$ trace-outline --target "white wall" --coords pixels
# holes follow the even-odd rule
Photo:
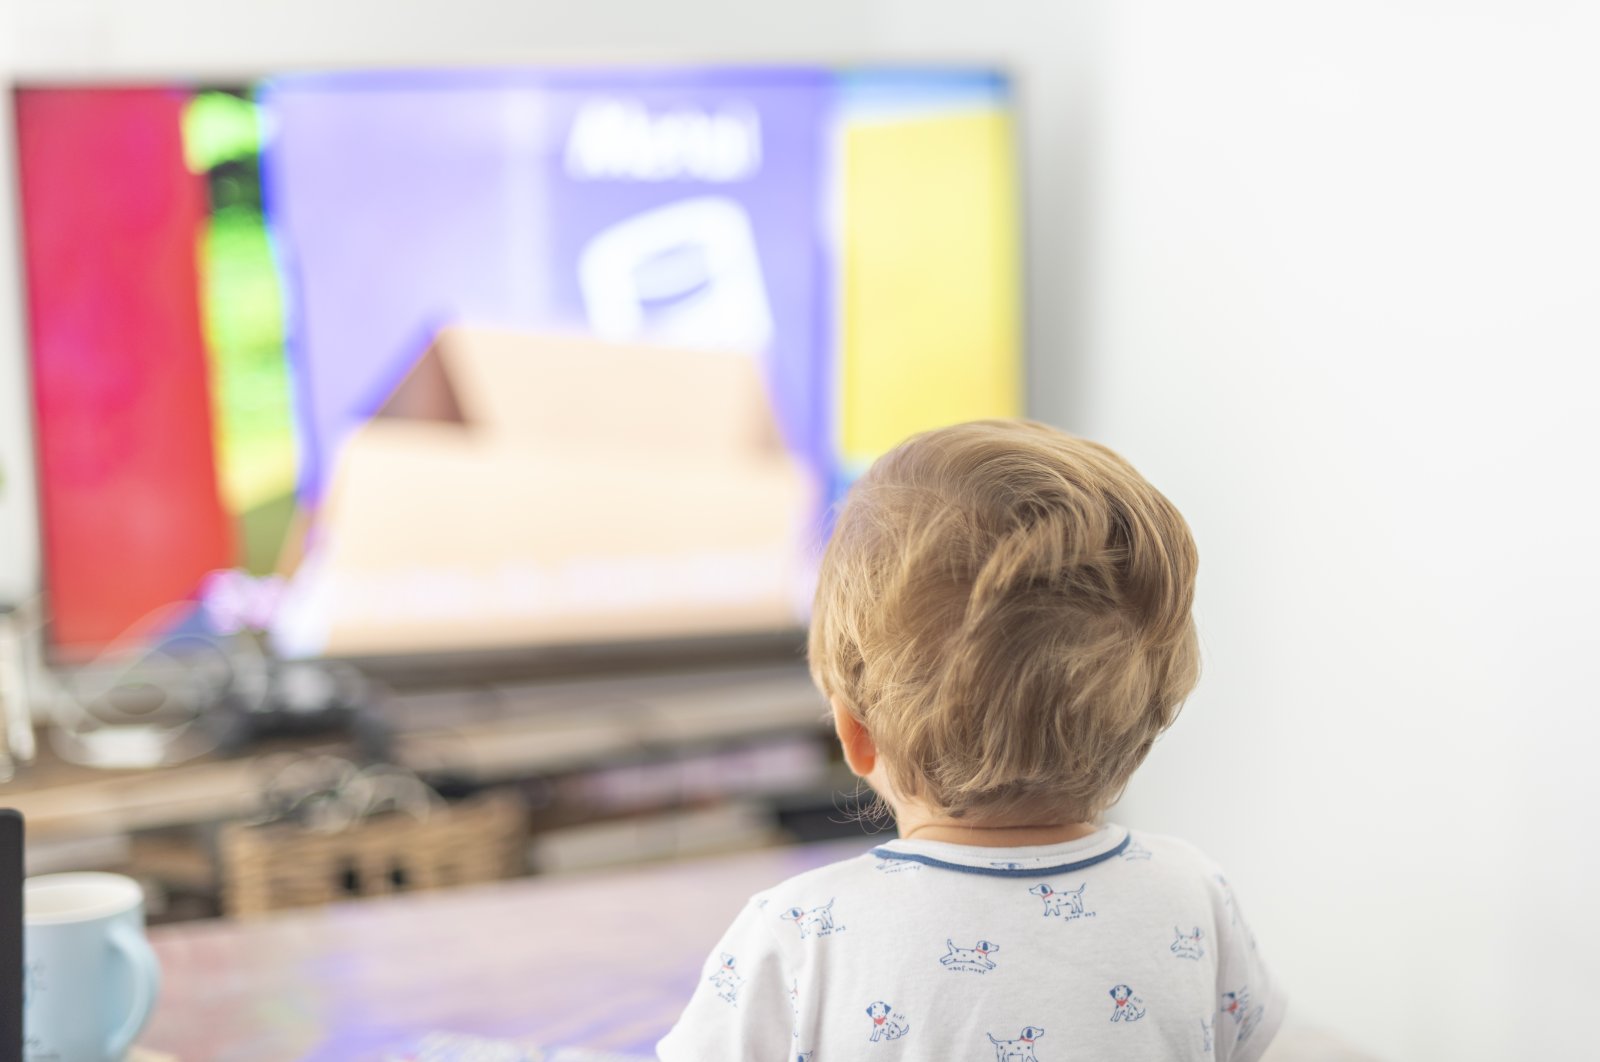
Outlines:
[[[1118,5],[1104,41],[1085,429],[1122,449],[1189,514],[1203,553],[1199,605],[1208,669],[1199,692],[1129,793],[1123,817],[1194,838],[1226,865],[1301,1008],[1394,1059],[1595,1058],[1591,1016],[1597,1013],[1597,742],[1600,546],[1600,311],[1600,25],[1593,4],[1181,2]]]
[[[241,70],[298,64],[503,61],[582,52],[792,57],[977,56],[1014,59],[1027,81],[1034,412],[1119,446],[1186,510],[1201,542],[1208,673],[1200,691],[1129,793],[1121,818],[1191,837],[1226,865],[1302,1013],[1395,1060],[1574,1058],[1590,1053],[1583,1019],[1600,990],[1579,929],[1597,938],[1589,896],[1600,874],[1591,828],[1597,696],[1578,676],[1596,658],[1596,352],[1600,347],[1600,165],[1595,152],[1598,26],[1582,6],[1529,0],[1429,3],[1136,0],[868,0],[779,5],[725,0],[611,0],[574,4],[471,0],[291,0],[258,6],[190,0],[37,0],[0,11],[0,60],[31,73]],[[13,261],[0,255],[0,455],[11,419],[6,367],[16,359]]]
[[[37,548],[33,510],[34,488],[33,463],[29,437],[30,416],[27,403],[18,308],[20,295],[15,277],[17,261],[13,205],[12,111],[8,100],[0,106],[0,608],[18,604],[30,596],[36,586]],[[11,11],[0,7],[0,89],[4,86],[5,72],[10,67],[18,41],[5,22]]]

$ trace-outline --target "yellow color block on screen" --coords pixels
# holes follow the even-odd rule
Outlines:
[[[851,123],[844,132],[842,351],[839,431],[846,464],[854,472],[912,433],[974,418],[1015,416],[1021,413],[1021,343],[1016,181],[1012,124],[1007,113],[978,110]]]

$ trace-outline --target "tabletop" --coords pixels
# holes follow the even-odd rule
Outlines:
[[[650,1056],[690,995],[711,947],[750,895],[803,870],[861,853],[874,843],[866,837],[599,874],[552,877],[346,904],[246,921],[212,921],[155,928],[150,935],[165,972],[160,1001],[140,1045],[187,1062],[375,1062],[432,1033],[454,1033]]]

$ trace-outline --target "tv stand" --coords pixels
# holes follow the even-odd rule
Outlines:
[[[478,787],[573,772],[652,754],[667,756],[770,738],[823,732],[827,706],[810,681],[802,662],[653,674],[576,678],[396,694],[380,704],[374,714],[392,739],[391,761],[430,779]],[[252,814],[257,810],[259,777],[251,758],[204,757],[178,766],[143,770],[97,770],[66,764],[45,753],[37,764],[0,789],[0,799],[26,814],[35,841],[88,839],[137,831],[206,824]],[[356,757],[350,741],[322,736],[278,739],[255,752],[310,751]]]

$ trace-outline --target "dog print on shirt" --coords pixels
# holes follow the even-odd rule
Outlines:
[[[1140,1020],[1146,1013],[1141,999],[1133,994],[1133,990],[1127,984],[1119,984],[1110,989],[1109,993],[1115,1003],[1110,1018],[1112,1022],[1124,1021],[1129,1022]]]
[[[1226,878],[1220,874],[1215,874],[1212,879],[1217,882],[1223,894],[1224,905],[1229,915],[1229,924],[1237,927],[1239,919],[1236,900],[1230,885]]]
[[[875,1001],[865,1009],[873,1023],[870,1041],[875,1043],[885,1040],[895,1040],[909,1033],[909,1023],[904,1015],[893,1012],[892,1005],[884,1001]]]
[[[1237,991],[1223,994],[1220,999],[1220,1012],[1230,1015],[1235,1023],[1235,1044],[1241,1044],[1248,1040],[1260,1023],[1264,1013],[1264,1006],[1252,1006],[1248,986],[1241,986]]]
[[[979,973],[983,973],[995,968],[995,962],[989,957],[1000,950],[998,945],[986,940],[978,940],[972,948],[963,948],[955,946],[953,941],[947,938],[947,953],[939,959],[940,964],[948,969]]]
[[[1176,938],[1169,947],[1175,957],[1199,960],[1204,956],[1205,952],[1201,942],[1203,934],[1199,927],[1194,927],[1191,933],[1186,933],[1182,930],[1175,927]]]
[[[1049,883],[1041,883],[1031,887],[1028,891],[1042,900],[1044,909],[1043,913],[1045,917],[1057,916],[1067,921],[1094,916],[1094,912],[1086,910],[1084,904],[1084,893],[1087,883],[1081,884],[1074,890],[1059,893]]]
[[[1023,1028],[1016,1039],[998,1039],[991,1033],[987,1034],[990,1041],[995,1047],[996,1062],[1039,1062],[1034,1049],[1035,1041],[1044,1035],[1045,1029],[1029,1025]]]
[[[737,995],[744,978],[735,971],[736,960],[733,955],[725,952],[720,954],[720,966],[709,976],[708,980],[716,990],[716,995],[730,1004],[736,1005]]]
[[[925,870],[924,864],[914,861],[880,857],[874,865],[875,870],[882,873],[898,873]]]
[[[796,924],[801,939],[806,939],[810,936],[820,937],[844,930],[844,926],[836,924],[832,914],[834,899],[830,899],[827,904],[807,910],[798,906],[787,909],[781,915],[782,920]]]

